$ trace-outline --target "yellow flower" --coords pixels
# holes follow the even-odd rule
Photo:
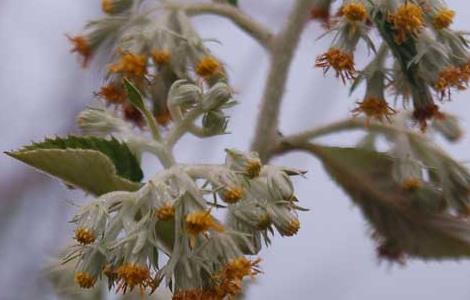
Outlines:
[[[79,227],[81,228],[77,228],[75,232],[75,239],[80,243],[84,245],[90,244],[94,242],[96,238],[94,233],[91,229],[87,228]]]
[[[214,288],[218,297],[220,297],[216,299],[225,299],[226,295],[231,299],[236,296],[241,292],[242,282],[243,278],[247,276],[254,276],[261,272],[258,267],[258,263],[262,260],[258,259],[251,261],[244,257],[239,257],[231,260],[225,265],[221,271],[213,276],[214,279],[217,284]]]
[[[152,57],[157,65],[161,66],[169,63],[171,59],[171,55],[169,51],[167,50],[153,50],[152,53]]]
[[[390,20],[396,33],[395,34],[395,41],[398,45],[406,41],[409,35],[413,36],[417,36],[421,31],[424,26],[423,16],[423,12],[420,6],[409,2],[406,2],[399,7],[394,13],[390,14]]]
[[[208,231],[210,229],[220,232],[224,230],[222,225],[217,222],[212,216],[209,211],[196,211],[188,214],[185,219],[187,233],[193,235],[197,235],[204,232]]]
[[[205,78],[210,77],[217,74],[221,72],[222,68],[222,66],[220,62],[214,57],[210,56],[206,56],[199,61],[196,66],[196,70],[195,70],[198,75]]]
[[[323,68],[325,74],[332,67],[336,72],[336,76],[341,78],[344,83],[347,80],[354,79],[356,72],[352,55],[341,50],[337,48],[331,48],[325,53],[317,58],[315,66],[318,67]]]
[[[66,35],[66,36],[72,44],[74,46],[71,50],[72,53],[76,53],[80,55],[83,59],[82,67],[87,67],[88,63],[92,56],[92,49],[89,41],[86,37],[82,36],[78,36],[72,37],[68,35]]]
[[[451,66],[441,71],[437,80],[434,85],[434,88],[439,92],[441,92],[441,96],[443,97],[450,94],[450,88],[456,88],[462,90],[466,89],[466,84],[468,80],[468,76],[465,73],[465,69],[460,67],[455,67]]]
[[[167,202],[165,202],[160,208],[156,210],[155,215],[159,220],[168,220],[174,217],[175,213],[175,209],[173,205],[171,203]]]
[[[453,22],[454,17],[456,13],[452,10],[446,8],[446,9],[439,10],[433,17],[432,22],[433,26],[437,29],[441,29],[448,28]]]
[[[253,276],[259,273],[258,265],[261,260],[259,258],[253,261],[248,260],[246,257],[242,256],[231,260],[227,263],[223,270],[223,277],[233,279],[242,279],[247,276]]]
[[[142,290],[147,287],[152,287],[153,283],[152,279],[150,275],[150,272],[147,266],[142,266],[135,264],[124,264],[117,269],[116,272],[118,280],[120,283],[117,290],[119,291],[122,290],[124,294],[128,287],[131,291],[135,286],[139,286]]]
[[[142,77],[146,74],[147,70],[146,66],[147,62],[146,56],[130,52],[121,52],[121,56],[120,60],[116,63],[109,66],[110,72],[115,73],[119,73],[127,75],[132,75],[136,77]]]
[[[364,22],[367,18],[367,12],[366,7],[361,3],[357,3],[352,2],[345,4],[341,9],[341,14],[347,19],[352,22]]]
[[[79,272],[75,273],[75,281],[81,288],[88,289],[92,288],[95,284],[96,280],[96,278],[85,272]]]
[[[397,112],[389,106],[387,102],[383,99],[378,98],[374,97],[368,97],[361,102],[357,102],[358,107],[351,111],[356,115],[364,113],[368,120],[372,118],[382,122],[385,118],[390,121],[390,117],[394,115]]]
[[[243,196],[243,190],[241,187],[235,186],[234,187],[230,187],[226,188],[225,189],[222,195],[222,198],[224,202],[231,204],[238,202]]]

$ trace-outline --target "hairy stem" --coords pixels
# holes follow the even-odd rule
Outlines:
[[[252,150],[258,152],[263,162],[269,160],[272,151],[276,146],[279,140],[278,129],[278,122],[281,103],[283,98],[287,81],[289,69],[303,29],[308,17],[310,9],[315,0],[297,0],[285,26],[283,30],[274,38],[272,46],[271,66],[267,80],[259,114],[254,140],[252,146]]]
[[[268,28],[259,23],[239,9],[229,4],[213,3],[195,3],[191,4],[179,3],[169,3],[164,6],[171,9],[181,9],[187,12],[188,15],[212,14],[228,18],[242,30],[251,36],[261,44],[265,49],[270,49],[273,35]]]
[[[396,126],[392,124],[388,124],[377,122],[367,122],[367,120],[363,118],[350,118],[309,130],[296,134],[282,138],[276,149],[273,150],[274,154],[278,155],[297,149],[299,145],[303,145],[316,138],[343,131],[361,129],[374,132],[381,133],[385,135],[394,135],[398,133],[403,133],[414,138],[425,138],[422,134],[416,132],[410,131],[403,127]]]

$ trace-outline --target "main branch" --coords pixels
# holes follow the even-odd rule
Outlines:
[[[271,65],[260,109],[256,131],[252,146],[252,150],[257,151],[263,161],[267,161],[271,155],[272,150],[275,149],[279,139],[278,134],[278,122],[281,103],[284,95],[289,69],[302,32],[305,24],[308,18],[309,12],[315,0],[297,0],[287,22],[285,27],[274,39],[272,47]]]

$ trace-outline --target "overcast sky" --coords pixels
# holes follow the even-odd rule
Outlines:
[[[276,163],[309,170],[308,178],[296,180],[297,193],[303,205],[312,211],[301,214],[302,228],[297,236],[290,238],[275,238],[272,247],[261,252],[263,273],[250,289],[247,299],[288,299],[389,300],[444,299],[467,300],[470,296],[470,264],[466,262],[431,262],[409,261],[404,268],[377,262],[373,243],[369,240],[365,221],[346,196],[325,174],[318,161],[303,154],[292,154],[276,160]],[[92,93],[101,85],[101,75],[81,68],[74,57],[68,53],[69,45],[63,33],[78,33],[87,20],[100,16],[99,0],[0,0],[0,112],[0,151],[10,150],[47,135],[63,134],[74,129],[70,121],[92,98]],[[73,230],[68,222],[74,209],[67,203],[81,198],[83,194],[68,191],[57,181],[51,180],[4,155],[0,155],[0,262],[0,300],[33,299],[55,299],[39,277],[39,271],[56,250],[63,246]],[[234,108],[229,128],[233,135],[202,140],[187,138],[178,145],[176,155],[181,162],[222,162],[226,147],[248,148],[254,128],[255,117],[269,63],[263,49],[225,20],[213,17],[200,17],[194,20],[203,37],[219,39],[223,44],[209,44],[214,53],[225,62],[240,105]],[[312,67],[315,57],[328,47],[328,39],[317,41],[322,29],[315,24],[310,24],[305,31],[292,68],[281,118],[281,131],[287,134],[347,116],[360,94],[348,97],[347,89],[332,76],[323,77],[321,71]],[[240,0],[242,8],[274,30],[281,26],[292,1],[280,0]],[[469,129],[469,91],[455,96],[453,102],[445,105],[446,109],[462,118],[465,128]],[[457,13],[455,28],[470,29],[470,4],[466,1],[447,1]],[[466,135],[460,144],[444,146],[458,159],[470,162],[470,140]],[[342,145],[345,135],[327,141]],[[145,167],[148,173],[155,170],[151,167]]]

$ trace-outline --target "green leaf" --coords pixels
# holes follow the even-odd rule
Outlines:
[[[228,3],[234,6],[238,6],[238,0],[228,0]]]
[[[139,90],[135,87],[135,85],[126,78],[124,78],[124,81],[128,96],[128,98],[132,105],[139,109],[142,112],[146,111],[145,110],[145,105],[144,107],[143,97]]]
[[[40,143],[35,143],[20,150],[5,153],[29,165],[65,181],[69,185],[78,187],[88,192],[98,195],[117,190],[124,190],[133,191],[140,187],[139,181],[144,177],[138,162],[127,146],[114,139],[109,140],[93,137],[79,137],[72,136],[65,138],[48,139]]]
[[[458,258],[470,256],[470,223],[464,219],[456,217],[438,209],[429,209],[428,203],[434,204],[442,201],[440,193],[423,190],[428,192],[415,193],[403,190],[393,179],[392,174],[393,159],[385,154],[360,148],[344,148],[326,147],[315,145],[308,145],[304,148],[318,157],[323,163],[327,171],[361,209],[364,215],[369,221],[380,236],[385,239],[385,244],[411,256],[428,259]]]

